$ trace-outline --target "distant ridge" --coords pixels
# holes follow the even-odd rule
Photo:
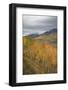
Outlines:
[[[31,38],[37,37],[40,35],[36,33],[37,34],[33,34],[27,35],[31,37],[33,37]]]
[[[53,29],[52,29],[43,33],[39,34],[38,33],[27,35],[28,36],[32,37],[33,38],[43,35],[47,35],[52,33],[56,33],[57,31],[57,29],[55,28]]]
[[[52,29],[48,31],[43,33],[44,34],[49,34],[57,32],[57,29],[55,28],[56,29]]]

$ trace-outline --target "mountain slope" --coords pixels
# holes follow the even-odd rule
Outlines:
[[[50,30],[40,34],[36,33],[37,34],[33,34],[27,35],[32,38],[38,37],[43,35],[47,35],[52,34],[57,32],[57,29],[55,28]]]
[[[23,65],[23,73],[24,75],[39,74],[45,74],[43,73],[47,74],[50,73],[48,74],[53,73],[57,73],[57,32],[52,30],[52,31],[42,34],[39,35],[35,34],[37,35],[27,36],[23,37],[24,49],[23,47],[24,51],[23,49],[24,53],[23,51],[24,55],[23,53],[24,56],[23,61],[24,64]]]

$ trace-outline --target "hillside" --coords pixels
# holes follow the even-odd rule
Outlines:
[[[29,36],[25,36],[23,37],[24,49],[23,47],[24,51],[24,55],[23,53],[24,56],[23,61],[23,73],[24,75],[28,74],[26,75],[31,74],[42,74],[46,73],[44,74],[51,73],[57,73],[57,34],[56,29],[54,32],[52,29],[52,31],[38,35],[36,35],[38,34],[34,35],[34,37],[30,35]]]

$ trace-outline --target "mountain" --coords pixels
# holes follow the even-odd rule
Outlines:
[[[33,34],[27,35],[31,37],[33,37],[31,38],[37,37],[40,35],[36,33],[37,34]]]
[[[39,37],[40,36],[52,34],[57,32],[57,29],[55,28],[53,29],[52,29],[43,33],[39,34],[38,33],[27,35],[30,36],[32,38]]]
[[[52,29],[48,31],[43,33],[42,35],[47,34],[56,33],[57,31],[56,27],[55,29]]]

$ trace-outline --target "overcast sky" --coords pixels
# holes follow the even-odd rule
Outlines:
[[[43,33],[47,31],[52,29],[57,28],[57,17],[55,16],[45,16],[31,15],[23,15],[23,24],[24,22],[23,26],[24,32],[24,37],[26,35],[38,33],[38,34]]]

